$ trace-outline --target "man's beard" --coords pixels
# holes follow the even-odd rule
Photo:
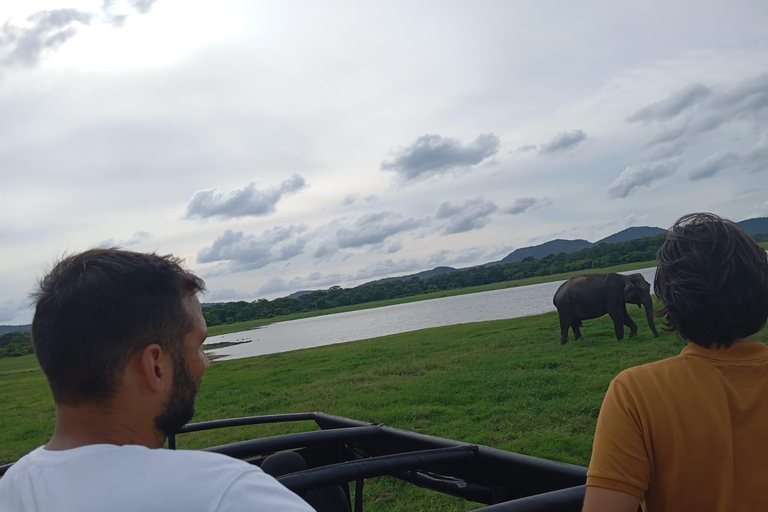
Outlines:
[[[183,354],[173,358],[173,366],[174,370],[171,394],[163,412],[155,419],[155,427],[166,437],[177,432],[194,416],[194,401],[200,384],[194,380],[188,372]]]

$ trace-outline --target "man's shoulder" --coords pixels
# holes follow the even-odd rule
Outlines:
[[[151,449],[143,446],[133,445],[120,446],[112,445],[93,445],[70,450],[60,451],[49,451],[41,447],[21,458],[8,473],[36,467],[59,467],[82,468],[96,471],[117,469],[148,477],[153,474],[177,475],[182,478],[198,475],[216,475],[217,480],[234,479],[246,472],[261,472],[261,469],[238,459],[215,453],[191,450]]]
[[[141,449],[128,451],[123,455],[116,453],[116,457],[135,458],[143,463],[150,463],[165,467],[173,467],[176,471],[187,472],[230,472],[235,475],[251,471],[261,471],[261,469],[244,461],[220,454],[211,452],[192,450]]]
[[[679,371],[681,367],[689,365],[689,361],[685,358],[679,355],[675,355],[661,360],[640,365],[628,368],[620,372],[613,380],[627,387],[632,388],[639,386],[644,386],[653,381],[673,379],[681,376]]]

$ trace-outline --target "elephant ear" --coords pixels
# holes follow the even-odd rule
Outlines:
[[[632,300],[636,294],[636,289],[635,285],[632,280],[627,280],[624,289],[624,297],[625,301]]]

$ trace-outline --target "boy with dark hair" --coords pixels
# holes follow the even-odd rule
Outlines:
[[[679,356],[622,371],[611,383],[600,411],[588,475],[584,512],[635,512],[642,501],[645,512],[702,510],[724,512],[768,510],[768,435],[768,345],[748,338],[762,328],[768,316],[768,258],[765,251],[736,224],[712,214],[693,214],[681,217],[669,231],[660,250],[654,288],[663,305],[666,329],[675,331],[688,343]]]
[[[0,508],[3,512],[176,511],[194,512],[267,511],[311,512],[312,508],[257,467],[225,456],[206,452],[160,450],[167,437],[193,418],[195,398],[204,373],[210,364],[202,346],[208,332],[196,294],[204,289],[204,282],[181,267],[178,258],[110,249],[95,249],[63,259],[40,281],[32,330],[35,353],[51,387],[56,407],[56,427],[50,442],[20,459],[0,480]]]

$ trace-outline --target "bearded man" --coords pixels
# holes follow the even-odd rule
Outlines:
[[[223,455],[194,451],[174,451],[161,449],[167,437],[193,418],[194,402],[204,371],[211,365],[202,347],[208,332],[197,294],[205,289],[203,281],[183,268],[177,258],[112,249],[94,249],[62,259],[40,282],[32,328],[35,353],[51,388],[56,407],[56,428],[50,441],[20,459],[0,481],[0,510],[10,512],[182,511],[187,512],[271,511],[312,512],[312,507],[255,466]]]

